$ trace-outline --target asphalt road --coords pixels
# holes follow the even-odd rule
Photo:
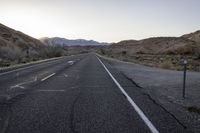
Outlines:
[[[161,132],[159,133],[186,132],[191,132],[186,129],[170,114],[149,97],[143,93],[142,89],[138,87],[131,81],[124,76],[105,60],[99,57],[100,59],[94,54],[83,54],[85,55],[80,55],[62,58],[10,71],[4,73],[0,73],[0,133],[136,133]]]

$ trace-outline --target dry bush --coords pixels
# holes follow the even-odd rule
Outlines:
[[[192,106],[187,108],[189,110],[187,111],[198,113],[200,114],[200,107]]]
[[[104,55],[106,54],[104,49],[102,48],[100,48],[100,53]]]
[[[40,56],[47,58],[58,57],[63,55],[64,53],[64,51],[62,47],[60,46],[45,46],[40,52]]]
[[[127,53],[128,52],[123,50],[121,53],[123,54],[121,55],[126,55]]]
[[[25,55],[20,48],[16,47],[1,47],[0,51],[0,55],[2,59],[6,59],[7,60],[19,62],[21,58],[25,57]]]
[[[17,64],[22,62],[25,57],[25,55],[20,48],[16,47],[1,47],[0,50],[0,55],[1,59],[0,66],[10,66],[12,64]]]
[[[160,67],[164,69],[172,69],[174,67],[171,61],[167,60],[168,61],[164,61],[164,62],[160,64]]]

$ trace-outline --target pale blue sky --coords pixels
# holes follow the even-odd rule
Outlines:
[[[93,39],[98,41],[117,42],[121,40],[132,39],[140,39],[157,36],[179,36],[183,34],[192,32],[200,29],[200,0],[0,0],[0,23],[1,23],[32,36],[38,38],[46,36],[51,37],[57,36],[72,39],[80,38],[89,39]]]

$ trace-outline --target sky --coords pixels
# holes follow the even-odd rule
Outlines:
[[[150,37],[167,36],[180,36],[183,34],[193,32],[200,29],[200,0],[0,0],[0,23],[17,30],[24,32],[24,33],[36,38],[47,37],[62,37],[70,39],[91,39],[103,42],[117,42],[123,40],[134,39],[138,40]]]

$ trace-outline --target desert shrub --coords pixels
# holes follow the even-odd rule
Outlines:
[[[5,47],[1,47],[0,50],[0,59],[1,57],[0,66],[2,67],[9,66],[13,64],[17,64],[23,62],[24,57],[25,59],[25,55],[24,53],[20,48],[16,47],[15,47],[3,46]]]
[[[0,52],[0,57],[5,60],[13,61],[17,63],[19,63],[24,56],[25,58],[25,54],[24,53],[20,48],[16,47],[1,47]]]
[[[52,46],[48,45],[50,46],[45,46],[40,52],[40,56],[48,58],[57,57],[64,55],[63,54],[63,48],[60,46]]]
[[[102,48],[100,48],[100,53],[104,55],[105,55],[105,50]]]
[[[136,54],[145,54],[145,51],[144,53],[141,49],[140,51],[137,51]]]
[[[11,62],[7,60],[0,60],[0,67],[6,67],[11,65]]]
[[[200,59],[200,53],[196,55],[198,60],[199,59]]]
[[[200,114],[200,107],[192,106],[187,108],[189,110],[187,111],[198,113]]]
[[[40,56],[38,52],[36,50],[30,49],[28,53],[29,55],[29,57],[34,58],[38,58]]]
[[[196,59],[200,59],[200,48],[198,47],[195,52],[194,55]]]
[[[122,51],[122,55],[126,55],[127,53],[127,51]]]
[[[173,67],[173,65],[171,61],[167,60],[168,61],[163,61],[165,62],[161,63],[160,67],[164,69],[172,69]]]
[[[165,54],[170,55],[175,55],[177,53],[175,52],[180,53],[176,51],[171,50],[167,50],[169,51],[164,52]]]

